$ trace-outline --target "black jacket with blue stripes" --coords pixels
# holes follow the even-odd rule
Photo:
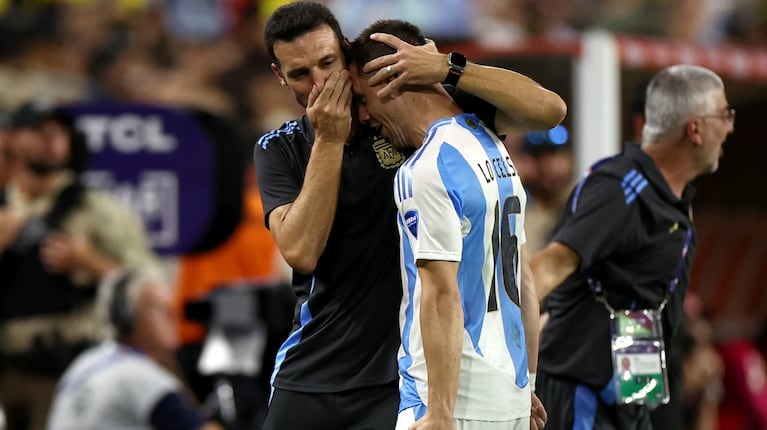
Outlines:
[[[670,345],[682,321],[682,302],[688,286],[690,268],[695,248],[695,235],[691,217],[692,186],[688,185],[680,199],[675,196],[653,160],[635,144],[629,143],[621,154],[598,162],[572,192],[560,224],[552,239],[572,248],[581,258],[581,267],[548,296],[544,304],[551,317],[541,335],[539,368],[548,374],[572,380],[594,388],[604,388],[612,376],[611,339],[609,324],[609,313],[604,305],[596,300],[590,282],[601,285],[609,304],[615,309],[657,309],[666,296],[671,295],[663,313],[665,344]],[[682,255],[686,244],[687,253]]]

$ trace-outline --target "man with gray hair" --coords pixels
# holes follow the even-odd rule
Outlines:
[[[160,364],[178,346],[172,307],[172,292],[164,278],[150,271],[114,273],[101,285],[97,302],[97,312],[102,320],[109,339],[81,353],[64,374],[58,384],[47,425],[47,430],[93,429],[224,430],[218,423],[206,420],[185,395],[182,383]]]
[[[696,241],[691,215],[692,179],[717,170],[724,140],[733,131],[735,111],[729,107],[722,79],[707,68],[690,65],[675,65],[660,71],[650,81],[647,91],[642,147],[631,144],[619,155],[597,162],[572,192],[561,223],[550,245],[532,257],[531,264],[538,294],[550,316],[542,332],[536,392],[550,413],[547,429],[651,429],[650,410],[669,401],[670,393],[678,394],[680,386],[669,386],[667,363],[666,348],[673,342],[683,319],[682,305],[687,288]],[[631,362],[631,372],[620,372],[620,362]]]

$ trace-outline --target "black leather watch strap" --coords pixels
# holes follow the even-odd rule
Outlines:
[[[447,75],[443,82],[445,84],[456,86],[466,66],[467,61],[466,56],[460,53],[456,52],[452,52],[448,54],[447,59],[449,70]]]

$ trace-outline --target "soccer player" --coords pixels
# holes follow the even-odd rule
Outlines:
[[[373,33],[389,33],[415,46],[427,43],[417,27],[402,21],[379,21],[361,33],[351,47],[353,89],[361,96],[360,119],[380,128],[382,136],[390,140],[396,149],[416,150],[399,169],[395,178],[394,191],[401,244],[403,295],[400,311],[401,347],[399,355],[400,403],[397,428],[530,429],[531,389],[528,368],[535,371],[538,307],[534,287],[521,276],[521,247],[524,243],[524,212],[526,197],[517,170],[500,139],[473,114],[465,114],[440,84],[403,85],[395,97],[377,95],[393,76],[373,86],[368,80],[378,71],[364,72],[364,63],[394,52],[392,47],[370,39]],[[536,425],[544,425],[545,413],[536,402]]]

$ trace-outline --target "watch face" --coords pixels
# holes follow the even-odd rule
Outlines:
[[[452,68],[458,68],[463,69],[466,65],[467,58],[464,55],[457,52],[452,52],[448,54],[448,62]]]
[[[464,55],[457,52],[450,52],[447,57],[449,68],[448,74],[443,83],[455,86],[464,70],[466,63],[466,58]]]

